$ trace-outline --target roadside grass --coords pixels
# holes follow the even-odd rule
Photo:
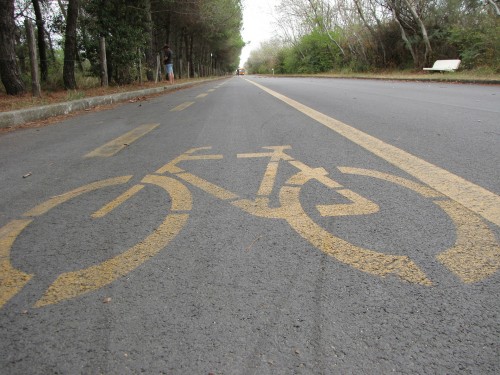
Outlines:
[[[318,74],[315,76],[338,78],[350,78],[391,80],[405,80],[428,81],[432,81],[466,83],[481,83],[500,84],[500,73],[495,72],[491,69],[487,68],[481,68],[473,70],[459,70],[455,72],[440,72],[408,70],[396,71],[385,71],[360,73],[354,72],[334,72],[323,74]]]

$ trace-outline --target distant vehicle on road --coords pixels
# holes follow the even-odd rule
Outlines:
[[[236,74],[239,75],[245,75],[246,71],[244,68],[238,68]]]

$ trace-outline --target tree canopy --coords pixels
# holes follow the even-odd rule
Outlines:
[[[241,51],[244,45],[241,35],[242,21],[242,5],[240,0],[0,0],[0,50],[5,58],[0,60],[0,69],[2,82],[8,95],[23,93],[29,77],[27,65],[27,47],[24,26],[25,18],[35,22],[37,29],[41,76],[44,81],[55,75],[61,76],[52,81],[61,81],[68,90],[76,88],[75,74],[92,74],[98,77],[100,70],[100,39],[104,37],[106,42],[107,72],[112,82],[119,84],[129,83],[137,78],[139,60],[144,64],[147,79],[152,80],[157,67],[157,58],[165,44],[169,44],[174,52],[176,68],[176,74],[189,76],[215,74],[232,71],[237,68]]]
[[[246,66],[250,72],[270,73],[271,69],[279,73],[313,73],[339,70],[364,71],[387,69],[420,69],[438,59],[461,59],[463,68],[468,69],[485,67],[494,72],[500,72],[500,0],[281,0],[276,9],[276,21],[279,39],[263,43],[259,50],[252,52]],[[275,48],[269,48],[271,42]]]

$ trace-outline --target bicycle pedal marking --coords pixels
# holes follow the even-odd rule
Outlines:
[[[393,274],[408,282],[428,286],[432,285],[432,281],[424,273],[408,256],[391,255],[357,246],[325,230],[308,215],[300,201],[301,188],[313,179],[347,199],[350,203],[316,205],[319,214],[324,217],[367,215],[376,213],[381,209],[376,203],[345,187],[328,176],[328,171],[321,167],[313,168],[295,159],[286,153],[292,146],[263,146],[264,152],[236,154],[236,158],[269,158],[255,199],[246,199],[181,168],[179,163],[224,159],[222,154],[198,153],[210,151],[212,147],[201,147],[189,149],[131,187],[90,216],[98,220],[107,215],[150,184],[163,189],[171,199],[170,212],[158,227],[142,241],[117,256],[90,267],[60,274],[34,306],[39,307],[57,303],[102,288],[130,272],[165,248],[180,232],[187,223],[193,204],[192,195],[185,182],[252,215],[259,217],[284,220],[302,237],[315,247],[339,261],[363,272],[380,277]],[[478,282],[496,273],[500,267],[500,247],[493,232],[479,215],[428,186],[391,174],[361,168],[337,167],[341,173],[381,179],[413,191],[432,201],[449,216],[456,228],[457,237],[454,245],[437,255],[436,259],[464,283]],[[15,240],[32,221],[59,205],[79,196],[102,188],[127,184],[133,176],[121,176],[91,183],[49,199],[23,214],[21,219],[13,220],[0,229],[0,308],[25,287],[36,275],[28,274],[12,266],[10,253]],[[283,161],[298,169],[278,190],[279,207],[270,207],[270,197],[275,188],[279,165]]]

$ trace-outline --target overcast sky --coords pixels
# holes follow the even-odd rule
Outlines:
[[[258,48],[261,42],[269,40],[273,37],[273,33],[274,29],[273,24],[274,20],[273,16],[274,8],[279,2],[279,0],[243,0],[243,28],[242,33],[243,41],[248,44],[243,49],[240,58],[240,66],[243,66],[249,56],[251,51]]]

